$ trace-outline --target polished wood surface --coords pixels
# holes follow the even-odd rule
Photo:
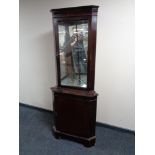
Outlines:
[[[55,44],[57,68],[57,76],[58,86],[64,87],[68,87],[68,89],[71,86],[63,86],[61,85],[60,72],[60,64],[59,45],[58,26],[59,23],[73,21],[88,20],[88,43],[88,51],[87,55],[88,55],[87,74],[87,88],[75,87],[71,87],[71,88],[75,89],[79,89],[83,90],[84,89],[88,90],[92,90],[94,89],[95,73],[95,63],[96,49],[96,45],[97,19],[97,14],[98,6],[85,6],[81,7],[76,7],[57,9],[53,9],[51,10],[53,19],[53,23],[55,39]],[[74,15],[74,19],[73,17]]]
[[[92,97],[96,97],[98,94],[93,90],[89,91],[83,90],[74,89],[68,88],[56,87],[52,87],[51,89],[53,92],[65,94],[70,94],[79,96]]]
[[[82,16],[88,16],[97,15],[98,7],[99,6],[91,5],[89,6],[73,7],[63,8],[55,9],[51,9],[50,12],[52,12],[53,16],[53,18],[61,18],[65,17],[63,18]]]
[[[98,6],[92,6],[73,7],[67,8],[53,9],[51,10],[53,19],[54,34],[55,38],[55,45],[57,68],[57,86],[51,88],[53,95],[54,100],[53,101],[54,119],[54,123],[53,132],[56,138],[68,138],[84,144],[85,146],[89,147],[95,145],[96,135],[95,137],[96,114],[97,102],[97,98],[98,94],[94,91],[95,71],[95,67],[96,45],[96,40],[97,16]],[[65,22],[79,21],[82,20],[88,20],[88,54],[87,52],[88,57],[87,64],[87,86],[86,88],[66,86],[61,86],[60,66],[59,43],[58,28],[58,24]]]
[[[78,95],[80,94],[76,92],[73,93],[65,92],[65,90],[62,92],[55,89],[53,89],[54,95],[54,99],[53,104],[55,128],[59,135],[63,135],[64,134],[79,139],[85,146],[87,142],[94,145],[91,141],[95,142],[96,137],[95,136],[96,113],[97,99],[97,95],[85,95],[89,93],[88,92],[82,95]]]

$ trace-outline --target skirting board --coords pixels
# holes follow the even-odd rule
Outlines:
[[[104,123],[96,122],[96,125],[102,127],[107,128],[118,131],[125,133],[127,133],[134,134],[135,136],[135,131],[123,128],[118,127]],[[52,113],[51,112],[53,113],[52,109],[51,111],[49,110],[38,107],[37,107],[23,103],[19,103],[20,106],[23,106],[28,108],[35,109],[39,111],[47,112],[50,113],[48,112]]]

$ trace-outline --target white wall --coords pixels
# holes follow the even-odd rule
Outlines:
[[[97,30],[97,45],[96,68],[95,90],[99,93],[97,112],[97,121],[129,129],[134,130],[134,57],[134,0],[82,0],[43,0],[45,1],[37,0],[20,0],[20,102],[43,108],[52,110],[52,95],[49,87],[56,85],[56,73],[55,66],[54,43],[53,37],[52,16],[49,10],[53,8],[69,7],[73,6],[92,5],[99,5],[98,23]]]

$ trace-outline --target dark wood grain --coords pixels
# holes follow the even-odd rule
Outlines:
[[[53,22],[55,41],[55,48],[57,67],[57,86],[51,88],[53,95],[54,99],[53,103],[54,119],[55,124],[53,128],[53,132],[56,138],[61,138],[59,137],[68,138],[77,141],[83,144],[88,147],[94,145],[96,140],[95,131],[96,118],[97,98],[98,94],[94,91],[95,71],[96,44],[97,22],[97,18],[98,6],[89,5],[91,6],[72,7],[68,8],[53,9],[49,11],[52,11]],[[87,56],[88,54],[87,73],[87,86],[86,88],[66,86],[62,86],[60,79],[60,64],[59,45],[58,24],[67,22],[68,24],[79,21],[84,20],[88,21],[88,51]]]
[[[78,96],[91,97],[96,97],[98,94],[93,90],[88,91],[75,89],[69,88],[56,87],[52,87],[51,89],[53,92],[65,94],[70,94]]]
[[[55,127],[59,134],[64,135],[62,134],[72,137],[76,140],[76,138],[81,140],[81,142],[85,145],[87,145],[87,143],[93,144],[90,139],[92,139],[93,142],[95,142],[94,140],[96,139],[95,134],[96,116],[97,96],[81,96],[73,94],[68,93],[62,93],[54,91],[54,100],[53,104],[54,116]]]
[[[55,38],[55,46],[57,65],[57,76],[58,86],[65,87],[69,87],[70,89],[70,86],[65,86],[61,85],[60,72],[60,65],[59,46],[58,25],[60,23],[67,22],[71,21],[70,22],[83,20],[87,20],[88,22],[89,33],[88,36],[88,54],[87,77],[87,88],[75,87],[71,87],[74,89],[79,89],[84,90],[84,89],[88,90],[92,90],[94,89],[95,73],[95,66],[96,48],[96,35],[97,29],[96,31],[97,23],[97,14],[98,6],[84,6],[80,7],[76,7],[57,9],[53,9],[51,10],[53,17],[53,22]],[[74,19],[73,17],[74,15]]]
[[[98,7],[98,6],[91,5],[89,6],[73,7],[66,8],[52,9],[49,11],[52,12],[53,16],[53,18],[64,18],[71,17],[84,16],[88,16],[97,15]]]

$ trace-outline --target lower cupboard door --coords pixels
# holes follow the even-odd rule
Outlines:
[[[89,100],[80,99],[77,97],[73,97],[55,96],[55,103],[56,121],[56,126],[57,130],[73,135],[88,137],[89,137],[95,134],[95,129],[96,111],[96,100],[88,101]]]

